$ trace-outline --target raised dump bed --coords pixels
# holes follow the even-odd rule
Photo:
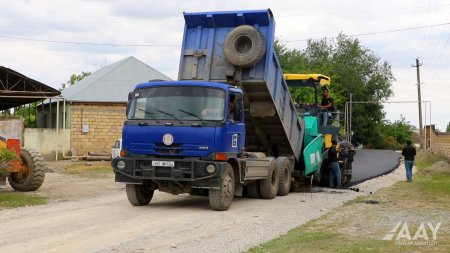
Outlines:
[[[245,101],[246,111],[246,151],[265,152],[275,156],[293,156],[300,160],[303,141],[304,123],[299,119],[292,99],[283,77],[281,68],[273,47],[274,41],[275,24],[273,15],[270,10],[252,11],[213,12],[195,13],[184,13],[185,25],[179,71],[179,80],[193,80],[226,83],[241,87],[246,95]],[[251,51],[251,56],[247,53]]]

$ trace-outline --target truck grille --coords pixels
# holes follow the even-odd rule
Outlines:
[[[155,143],[156,146],[162,148],[179,148],[183,145],[180,143],[173,143],[172,145],[168,146],[163,143]]]
[[[155,149],[155,151],[161,154],[166,154],[171,155],[178,154],[182,152],[182,149]]]

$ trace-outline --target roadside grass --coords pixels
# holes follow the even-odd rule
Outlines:
[[[85,162],[78,162],[78,163],[68,166],[64,169],[64,174],[73,175],[84,177],[95,178],[100,178],[109,176],[113,174],[111,164],[110,162],[90,162],[89,164]]]
[[[18,192],[0,192],[0,207],[8,207],[12,208],[28,206],[46,204],[48,200],[44,197],[36,195],[31,195],[26,193]]]
[[[301,252],[311,253],[326,252],[423,252],[450,252],[450,203],[449,199],[450,189],[450,166],[441,158],[421,152],[416,159],[417,172],[413,175],[413,183],[399,182],[390,187],[384,188],[371,195],[359,197],[346,203],[341,207],[321,217],[295,229],[273,240],[250,249],[247,251],[252,253]],[[438,245],[396,245],[400,241],[392,240],[380,240],[399,222],[407,222],[412,238],[418,229],[421,222],[431,222],[434,226],[438,222],[443,222],[438,234],[437,241],[429,241]],[[401,229],[397,229],[395,237]],[[429,237],[432,232],[428,229]]]
[[[292,230],[288,234],[263,245],[252,248],[247,252],[290,252],[294,253],[299,252],[311,253],[322,252],[335,252],[339,253],[348,252],[374,252],[376,253],[381,252],[397,252],[393,243],[389,241],[362,239],[356,239],[350,236],[347,236],[341,233],[336,233],[321,231],[323,232],[312,232],[301,228]]]
[[[415,166],[420,170],[431,166],[434,163],[443,160],[441,157],[434,155],[430,152],[425,151],[421,151],[420,153],[419,151],[415,159]]]

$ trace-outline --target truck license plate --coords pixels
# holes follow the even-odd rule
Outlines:
[[[165,167],[174,167],[174,161],[152,161],[152,166]]]

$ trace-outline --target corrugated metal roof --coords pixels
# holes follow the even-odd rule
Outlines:
[[[129,57],[102,68],[81,80],[77,83],[63,90],[61,94],[67,101],[78,102],[126,102],[128,98],[128,93],[133,90],[136,85],[137,84],[156,79],[165,80],[171,80],[170,78],[137,59],[133,57]]]
[[[34,102],[41,100],[46,97],[51,97],[56,96],[60,94],[60,92],[51,87],[44,84],[28,77],[20,73],[6,67],[0,66],[0,110],[3,110],[15,107]]]

